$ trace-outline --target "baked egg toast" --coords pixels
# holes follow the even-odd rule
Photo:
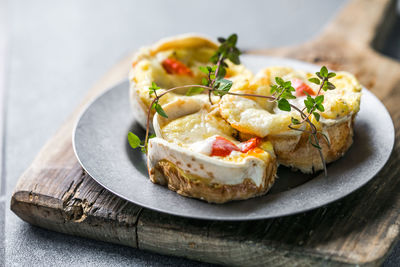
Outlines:
[[[161,87],[160,94],[166,91],[164,90],[184,85],[192,85],[201,84],[203,78],[206,78],[206,74],[199,70],[199,66],[205,66],[209,63],[210,57],[218,50],[218,44],[207,38],[199,35],[189,34],[185,34],[163,39],[151,46],[142,48],[135,54],[133,58],[129,75],[130,89],[130,100],[136,120],[146,129],[147,112],[155,95],[149,95],[149,87],[154,83]],[[249,77],[253,74],[241,65],[235,65],[228,61],[229,68],[227,70],[226,77],[233,81],[239,76],[244,76]],[[182,88],[170,93],[161,98],[159,104],[164,105],[176,99],[181,98],[185,99],[189,97],[185,95],[190,88]],[[149,119],[152,119],[154,112],[153,110]],[[198,95],[190,96],[195,98],[199,97]],[[214,97],[216,101],[220,98]]]
[[[273,145],[279,164],[298,169],[305,173],[309,173],[324,169],[318,152],[309,141],[309,135],[307,131],[298,131],[289,127],[292,117],[301,120],[298,112],[293,109],[289,112],[283,111],[278,108],[276,103],[260,98],[231,95],[224,95],[219,105],[221,116],[234,128],[239,131],[244,138],[257,137],[268,139]],[[319,132],[318,137],[326,163],[332,162],[343,156],[353,142],[353,122],[360,106],[361,86],[352,74],[345,72],[337,72],[335,77],[329,80],[336,86],[335,90],[323,91],[319,94],[324,94],[324,103],[325,111],[320,113],[319,122],[315,118],[313,114],[309,117]],[[250,79],[236,84],[232,87],[231,92],[263,95],[270,95],[270,88],[275,82],[275,77],[281,77],[286,81],[290,81],[295,90],[296,99],[290,99],[289,102],[304,110],[304,101],[308,95],[315,96],[319,90],[319,86],[307,81],[316,75],[303,71],[295,70],[288,67],[270,67],[262,70],[255,76],[254,81]],[[307,125],[302,125],[303,129]]]
[[[275,180],[277,167],[276,159],[270,142],[255,138],[242,142],[238,141],[238,132],[233,128],[220,116],[218,106],[209,104],[207,96],[202,98],[176,99],[163,107],[168,116],[166,119],[158,114],[154,116],[153,125],[157,137],[150,139],[148,147],[148,166],[150,178],[152,182],[167,186],[172,190],[182,195],[201,199],[208,202],[221,203],[233,200],[246,199],[265,194],[273,184]]]

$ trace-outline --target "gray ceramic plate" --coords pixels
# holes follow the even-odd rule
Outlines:
[[[74,147],[76,155],[84,169],[98,182],[106,188],[117,195],[141,206],[162,212],[180,216],[202,219],[221,220],[245,220],[262,219],[288,215],[313,209],[339,199],[359,188],[373,178],[384,165],[390,156],[394,143],[394,127],[390,116],[382,103],[370,92],[364,88],[361,103],[361,109],[356,119],[354,143],[344,157],[335,162],[328,165],[328,177],[324,177],[321,173],[314,176],[305,175],[298,172],[292,172],[286,168],[280,167],[278,173],[279,178],[269,193],[262,197],[219,205],[206,203],[198,200],[183,197],[165,187],[151,183],[148,178],[145,159],[144,155],[138,150],[132,150],[127,143],[127,134],[129,130],[144,135],[143,129],[134,121],[128,95],[128,82],[124,82],[107,91],[92,102],[83,113],[77,123],[73,136]],[[255,72],[264,67],[275,65],[284,65],[315,72],[319,67],[302,62],[285,59],[255,56],[242,56],[243,63],[250,69]]]

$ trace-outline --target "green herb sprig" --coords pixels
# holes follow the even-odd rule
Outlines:
[[[131,147],[135,149],[138,148],[140,148],[143,153],[147,153],[147,145],[145,145],[144,141],[141,140],[138,136],[131,132],[128,132],[128,142]],[[154,134],[150,134],[148,138],[150,139],[156,137]]]
[[[226,39],[221,37],[217,39],[221,44],[216,52],[209,60],[216,65],[212,66],[200,66],[199,69],[208,76],[202,79],[202,85],[207,87],[209,99],[210,103],[212,104],[211,94],[222,96],[231,89],[232,85],[232,81],[224,78],[226,75],[228,65],[225,61],[229,59],[232,63],[237,65],[241,63],[239,57],[241,53],[239,49],[236,46],[238,38],[237,34],[232,34]],[[192,95],[202,93],[206,88],[194,87],[187,92],[187,95]]]
[[[287,126],[293,130],[304,132],[309,134],[309,141],[311,145],[318,149],[325,175],[327,175],[326,164],[318,138],[318,134],[322,135],[330,146],[328,137],[320,131],[310,119],[311,113],[318,122],[320,119],[320,113],[325,111],[323,104],[325,96],[320,94],[322,90],[326,91],[335,89],[335,86],[328,79],[335,77],[335,73],[329,72],[325,66],[322,66],[319,72],[315,72],[317,77],[310,78],[309,81],[320,86],[315,98],[306,92],[307,97],[304,101],[305,108],[301,109],[288,101],[297,97],[293,93],[295,90],[290,81],[285,81],[279,77],[275,77],[276,84],[271,86],[271,96],[230,92],[233,82],[224,78],[228,67],[226,60],[230,60],[234,64],[240,64],[240,51],[236,46],[238,37],[235,33],[226,38],[217,38],[221,44],[216,52],[209,60],[216,65],[199,67],[200,71],[206,74],[206,78],[202,78],[202,85],[187,85],[175,87],[167,90],[160,94],[156,91],[160,89],[154,81],[149,89],[149,96],[155,95],[147,114],[147,123],[145,139],[143,142],[132,132],[128,132],[128,141],[132,148],[136,148],[140,147],[143,152],[147,153],[148,140],[155,135],[149,136],[151,111],[153,110],[161,116],[167,118],[169,118],[159,103],[160,98],[176,89],[188,88],[186,95],[190,96],[202,93],[207,90],[210,103],[212,105],[211,93],[221,97],[226,94],[240,96],[245,96],[263,98],[271,102],[276,102],[280,110],[289,112],[293,109],[300,114],[301,120],[291,116],[291,124]],[[302,129],[301,124],[307,124],[309,129]]]

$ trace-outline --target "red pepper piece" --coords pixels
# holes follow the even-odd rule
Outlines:
[[[223,137],[219,136],[218,135],[212,145],[212,149],[211,156],[219,156],[223,157],[227,156],[233,151],[238,151],[240,150],[235,144]]]
[[[175,59],[171,58],[166,58],[162,63],[163,68],[165,69],[168,74],[172,74],[183,75],[193,76],[193,74],[190,68],[189,68],[183,63]]]
[[[295,88],[297,96],[304,96],[306,95],[305,92],[309,94],[310,95],[315,95],[316,93],[306,84],[301,80],[299,79],[293,79],[292,82],[292,86]]]
[[[245,153],[256,147],[260,144],[262,139],[258,137],[255,137],[250,139],[245,142],[239,144],[240,150],[243,153]]]

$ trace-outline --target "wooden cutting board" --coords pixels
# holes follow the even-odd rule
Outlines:
[[[56,134],[44,147],[31,165],[21,177],[12,196],[11,209],[22,219],[32,224],[56,231],[134,247],[159,253],[185,257],[202,261],[232,265],[257,265],[284,266],[293,264],[304,265],[318,264],[323,265],[379,265],[384,260],[399,237],[400,193],[400,146],[399,139],[400,117],[400,64],[377,53],[374,49],[383,43],[395,16],[395,1],[385,0],[354,0],[349,3],[316,39],[299,46],[252,52],[257,53],[294,58],[311,62],[320,65],[325,64],[332,69],[345,70],[355,73],[362,83],[379,97],[390,111],[396,130],[396,141],[394,151],[389,161],[380,173],[364,187],[345,198],[327,206],[302,214],[274,219],[246,222],[223,222],[188,219],[163,214],[139,207],[114,195],[99,185],[83,171],[74,155],[71,142],[71,134],[74,123],[85,104],[102,91],[126,77],[131,58],[125,59],[114,67],[91,90],[80,106],[63,125]]]

